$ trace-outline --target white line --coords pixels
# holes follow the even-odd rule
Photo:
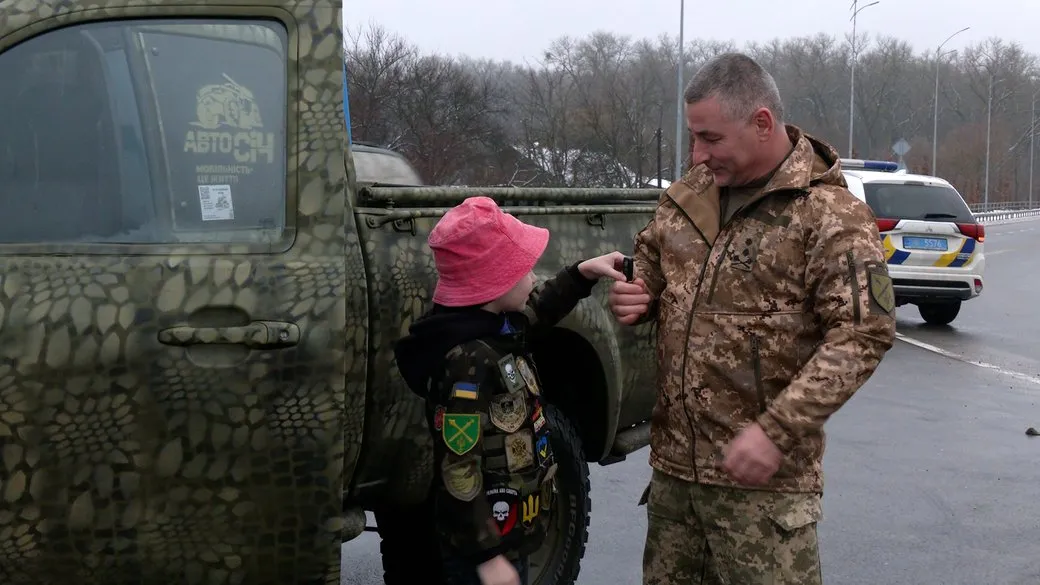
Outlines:
[[[1004,375],[1040,386],[1040,377],[1017,372],[984,362],[969,359],[963,356],[906,336],[897,332],[896,338],[910,344],[945,357],[953,359],[979,367],[992,370],[996,372]]]

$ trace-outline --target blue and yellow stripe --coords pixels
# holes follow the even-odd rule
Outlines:
[[[937,267],[960,267],[970,262],[975,252],[976,240],[966,237],[958,249],[941,256],[931,265]],[[882,241],[886,262],[890,265],[903,265],[911,256],[911,252],[896,249],[891,240],[891,235],[882,235]]]

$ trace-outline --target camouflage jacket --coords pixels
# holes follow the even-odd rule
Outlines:
[[[573,264],[533,292],[525,312],[496,315],[477,308],[453,309],[437,307],[414,324],[395,349],[398,365],[410,388],[426,400],[428,425],[434,437],[435,515],[445,552],[480,563],[499,554],[534,551],[541,545],[552,500],[555,465],[542,391],[526,338],[554,325],[590,294],[595,282],[584,279]]]
[[[653,218],[635,238],[635,267],[655,298],[648,319],[657,319],[659,393],[651,424],[651,465],[663,472],[691,481],[722,485],[737,485],[721,468],[726,447],[746,425],[757,422],[785,455],[781,467],[765,488],[780,491],[822,491],[822,458],[825,440],[823,424],[870,377],[895,338],[894,297],[873,212],[847,190],[835,149],[788,125],[794,149],[759,193],[721,227],[719,191],[705,167],[695,167],[663,193]]]

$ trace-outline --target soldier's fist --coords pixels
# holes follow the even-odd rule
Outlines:
[[[630,325],[637,321],[640,317],[648,312],[651,298],[642,279],[637,278],[632,282],[626,282],[616,281],[612,283],[608,302],[612,312],[621,324]]]

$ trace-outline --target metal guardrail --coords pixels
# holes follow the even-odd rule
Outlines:
[[[997,223],[1006,221],[1036,217],[1040,217],[1040,209],[999,209],[991,211],[973,213],[979,223],[986,224]]]
[[[987,203],[977,202],[968,205],[973,213],[986,213],[996,211],[1007,211],[1012,210],[1016,211],[1029,210],[1040,208],[1040,202],[1036,201],[1019,200],[1017,201],[991,201]]]

